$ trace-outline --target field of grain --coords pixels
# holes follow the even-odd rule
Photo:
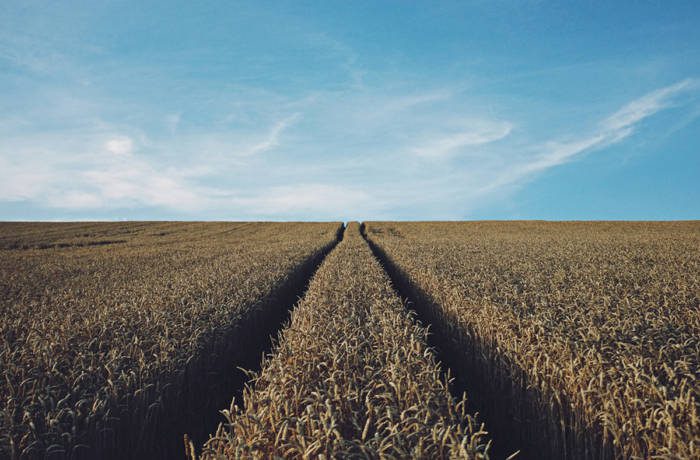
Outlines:
[[[168,458],[341,458],[700,459],[700,222],[529,222],[409,222],[329,223],[147,223],[0,223],[0,455],[1,459]]]
[[[524,458],[700,458],[700,222],[652,223],[556,223],[532,222],[428,223],[385,223],[367,223],[365,231],[401,292],[413,300],[422,317],[431,323],[449,362],[464,379],[469,396],[477,401],[488,425],[504,439],[522,450]]]
[[[218,408],[230,401],[232,384],[241,377],[237,366],[253,367],[261,355],[268,335],[275,332],[283,318],[282,308],[291,306],[317,263],[336,241],[340,224],[210,223],[130,223],[0,224],[0,437],[0,458],[76,458],[171,457],[182,452],[182,433],[212,429],[212,420],[198,418],[208,406],[214,420]]]
[[[293,311],[290,326],[284,330],[277,347],[245,393],[244,410],[234,405],[225,414],[227,421],[207,443],[202,458],[417,458],[487,458],[488,439],[476,420],[466,413],[465,401],[453,399],[426,341],[427,330],[414,323],[365,240],[361,237],[358,223],[351,223],[346,230],[344,239],[322,265],[314,277],[305,297]]]

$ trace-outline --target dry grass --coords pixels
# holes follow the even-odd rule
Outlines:
[[[244,409],[232,404],[230,410],[224,412],[226,421],[205,445],[202,458],[274,458],[488,458],[487,435],[475,419],[466,413],[465,400],[454,401],[426,340],[427,330],[414,322],[402,302],[394,292],[388,278],[359,232],[359,224],[351,223],[345,233],[345,238],[327,258],[313,279],[305,297],[293,311],[290,326],[283,331],[274,354],[267,359],[260,374],[255,375],[244,395]],[[189,446],[189,455],[194,456],[193,447]]]
[[[436,330],[450,337],[464,372],[470,372],[475,395],[482,400],[487,423],[517,439],[528,458],[700,458],[700,226],[699,222],[659,223],[387,223],[368,223],[368,234],[433,319]]]
[[[0,224],[0,458],[45,458],[116,456],[126,453],[153,456],[164,455],[163,444],[168,434],[181,429],[201,408],[211,404],[217,385],[227,385],[224,375],[208,374],[222,366],[235,369],[236,345],[256,343],[238,339],[264,331],[269,318],[263,310],[276,303],[282,286],[303,282],[298,272],[333,243],[339,224],[211,223],[134,223]]]

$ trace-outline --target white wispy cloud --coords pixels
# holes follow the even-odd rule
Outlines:
[[[584,136],[567,140],[548,140],[528,147],[530,154],[523,158],[517,157],[504,168],[499,171],[494,171],[490,180],[478,188],[478,194],[482,195],[504,187],[508,187],[528,179],[541,172],[569,162],[584,154],[614,145],[631,136],[643,121],[661,111],[683,103],[682,96],[696,90],[700,87],[697,79],[686,79],[679,82],[650,92],[626,104],[617,111],[601,120],[593,131]]]
[[[21,201],[36,202],[42,199],[47,184],[51,182],[55,176],[55,172],[51,171],[49,166],[38,163],[23,161],[13,161],[0,155],[0,201],[13,202]]]
[[[92,214],[117,209],[160,209],[180,215],[257,219],[283,219],[390,218],[398,216],[444,218],[458,216],[487,197],[510,192],[542,172],[627,139],[657,113],[686,103],[687,96],[697,93],[698,80],[689,79],[655,90],[632,101],[587,127],[569,125],[570,134],[552,138],[523,132],[527,125],[504,115],[454,109],[467,106],[456,92],[448,90],[389,92],[381,88],[307,95],[296,101],[271,98],[264,104],[254,98],[238,107],[243,113],[215,131],[171,119],[176,128],[163,137],[145,137],[136,127],[106,122],[97,110],[108,104],[73,102],[54,105],[49,120],[71,119],[74,113],[85,114],[67,135],[59,129],[30,136],[5,136],[0,143],[0,201],[23,201],[47,208]],[[287,137],[285,133],[302,118],[305,126]],[[162,131],[169,112],[156,117]],[[35,117],[23,117],[23,131]],[[17,131],[17,123],[9,120],[9,132]],[[66,118],[55,107],[65,107]]]
[[[681,95],[690,91],[697,90],[700,86],[700,80],[689,78],[673,84],[653,91],[629,103],[613,114],[602,121],[601,126],[601,130],[610,133],[614,136],[619,136],[620,133],[624,132],[628,135],[632,133],[625,131],[644,119],[655,114],[659,111],[673,106],[673,104],[679,102],[675,99]]]
[[[483,145],[503,139],[509,135],[513,129],[513,125],[508,122],[494,122],[486,123],[482,121],[474,124],[461,131],[450,133],[433,140],[429,143],[413,149],[414,153],[419,156],[431,158],[442,158],[458,152],[461,149],[465,147]]]
[[[130,137],[126,136],[116,136],[109,139],[105,142],[105,149],[109,152],[115,155],[130,155],[133,151],[134,145],[133,141]]]
[[[0,201],[30,201],[53,209],[90,210],[99,210],[123,208],[158,207],[190,211],[207,205],[209,197],[189,182],[189,171],[173,169],[161,164],[153,164],[134,155],[124,153],[124,149],[120,146],[118,154],[108,156],[91,154],[87,151],[71,151],[73,162],[65,160],[67,153],[62,150],[22,150],[26,157],[18,161],[8,161],[6,157],[0,161]]]
[[[240,153],[245,156],[250,156],[259,154],[268,151],[280,145],[280,137],[283,132],[292,125],[300,118],[301,114],[295,113],[275,123],[269,130],[263,139],[242,152]]]
[[[317,219],[338,219],[338,209],[342,209],[345,216],[358,218],[376,212],[381,206],[370,192],[359,187],[346,186],[323,183],[301,183],[293,185],[280,186],[261,191],[253,196],[234,197],[230,198],[230,202],[242,215],[255,215],[267,218],[294,218],[301,215],[313,215]]]
[[[381,113],[385,115],[400,113],[420,106],[429,105],[433,103],[445,101],[449,100],[454,95],[452,91],[445,89],[425,91],[402,95],[393,96],[388,100],[384,100],[380,106],[372,107],[369,114],[376,113]]]
[[[88,189],[94,190],[92,201],[87,201],[88,207],[93,207],[95,202],[101,205],[108,203],[114,207],[131,207],[135,205],[160,207],[190,211],[207,205],[208,198],[186,182],[182,174],[176,171],[159,171],[143,161],[131,161],[127,163],[116,163],[97,169],[86,171],[81,175]],[[56,197],[56,206],[65,206],[64,201],[60,195]]]

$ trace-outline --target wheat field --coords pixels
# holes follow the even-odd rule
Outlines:
[[[542,455],[551,458],[698,458],[700,454],[700,385],[698,381],[700,358],[700,225],[696,222],[660,223],[555,223],[533,222],[485,223],[370,223],[366,232],[383,259],[431,320],[437,334],[445,336],[453,360],[468,379],[467,386],[479,400],[488,424],[511,436],[511,442],[531,458]]]
[[[146,458],[399,458],[700,459],[700,222],[500,222],[251,223],[247,222],[0,223],[0,459]]]
[[[281,321],[280,305],[295,301],[306,274],[335,242],[340,224],[190,223],[131,223],[123,224],[1,224],[0,229],[0,291],[2,295],[0,329],[0,401],[0,458],[87,458],[170,457],[182,452],[182,432],[206,423],[231,395],[230,387],[238,380],[236,366],[253,366],[260,355],[249,356],[245,350],[250,347],[261,349],[271,325]]]

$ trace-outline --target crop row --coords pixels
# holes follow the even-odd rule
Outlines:
[[[105,224],[1,224],[0,229],[0,410],[0,458],[49,458],[170,457],[182,452],[182,433],[189,432],[201,437],[215,426],[215,411],[230,400],[232,390],[243,377],[235,366],[254,367],[259,360],[269,334],[275,332],[316,266],[336,241],[339,224],[180,223]]]
[[[421,315],[429,321],[446,349],[456,374],[466,377],[466,387],[495,432],[507,434],[527,458],[700,458],[700,228],[698,222],[678,223],[388,223],[367,223],[366,234],[403,293],[414,300]]]
[[[261,372],[253,376],[252,383],[246,389],[242,408],[233,402],[230,409],[223,412],[227,420],[204,446],[202,458],[445,458],[488,458],[488,436],[475,418],[467,413],[466,399],[454,400],[433,353],[427,344],[427,330],[415,322],[392,287],[390,281],[359,232],[358,223],[351,223],[346,230],[344,239],[326,259],[313,278],[306,295],[293,310],[289,326],[283,330],[273,354],[266,358]],[[194,446],[190,443],[187,456],[195,457]]]

